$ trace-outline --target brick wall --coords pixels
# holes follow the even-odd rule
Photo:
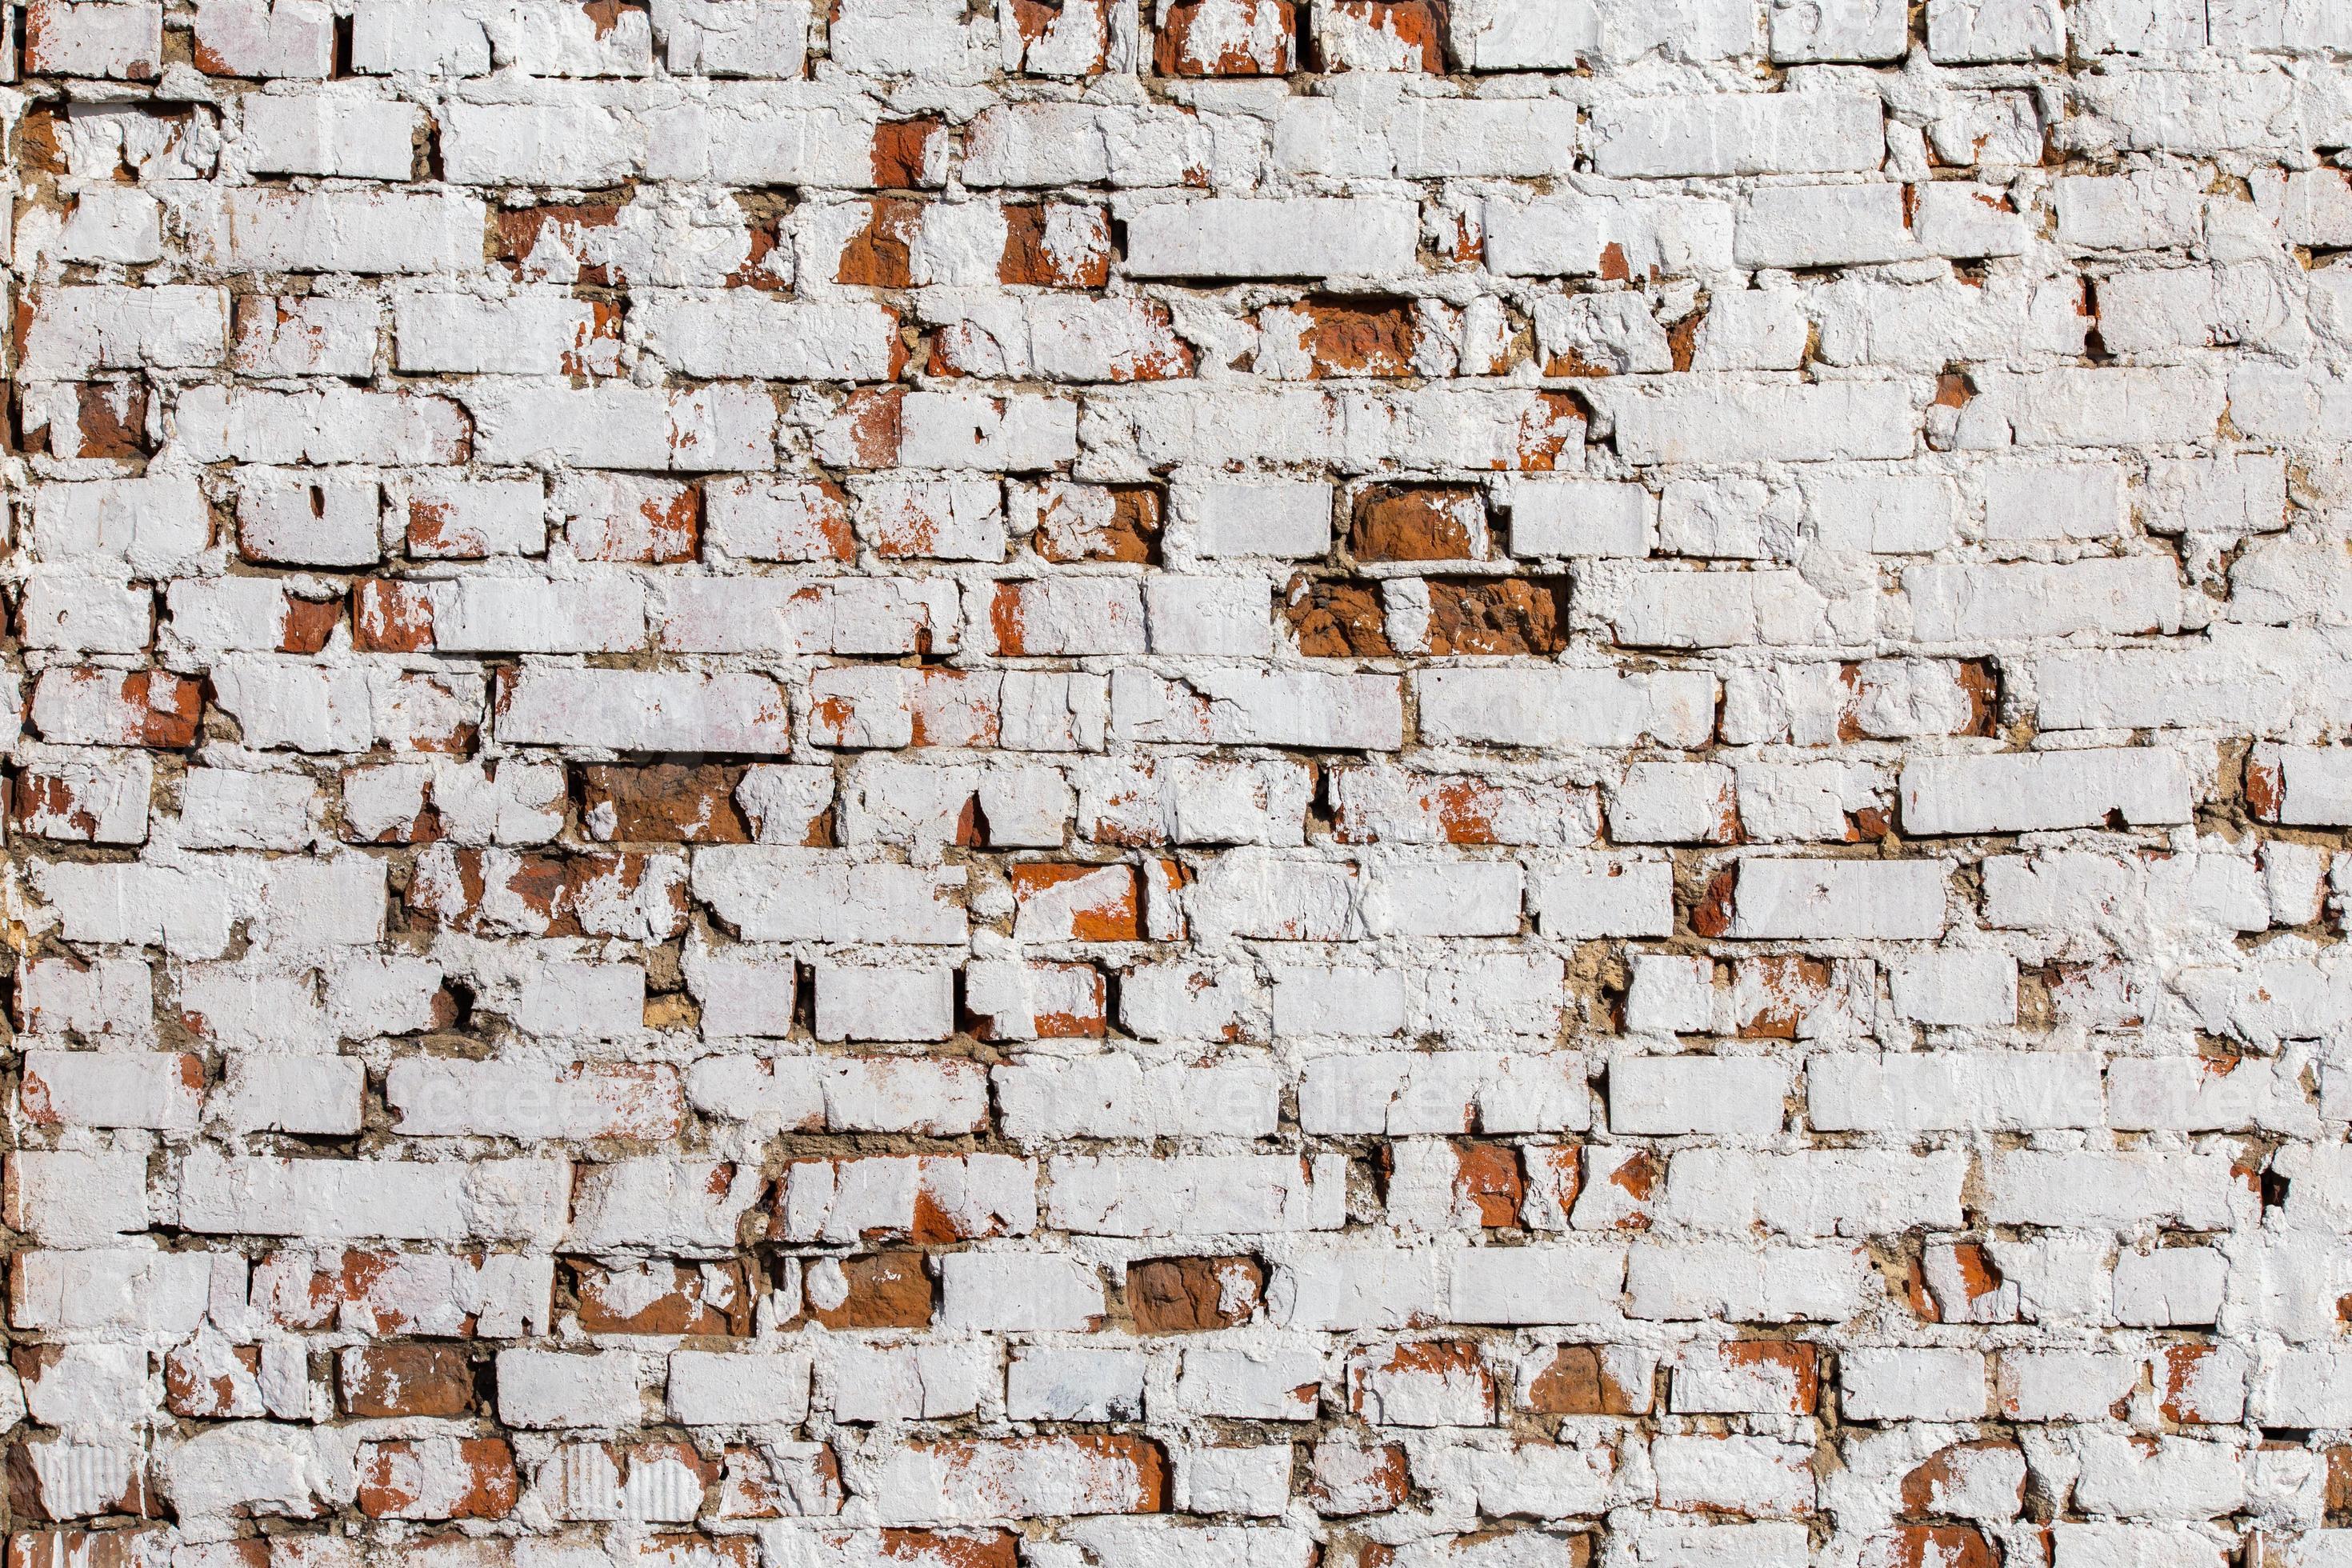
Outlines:
[[[2352,1562],[2352,8],[2314,0],[28,0],[9,40],[8,795],[6,1568],[2336,1568]]]

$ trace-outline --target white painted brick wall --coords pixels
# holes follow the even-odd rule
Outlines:
[[[30,0],[11,9],[5,554],[10,1114],[0,1161],[8,1568],[2311,1568],[2352,1560],[2352,20],[2330,0]]]

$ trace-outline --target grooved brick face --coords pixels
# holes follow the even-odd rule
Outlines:
[[[2344,485],[2352,23],[2319,0],[30,0],[11,74],[5,615],[8,1122],[0,1163],[8,1353],[0,1379],[7,1568],[2323,1568],[2352,1558],[2352,1273],[2346,1264],[2352,569]]]

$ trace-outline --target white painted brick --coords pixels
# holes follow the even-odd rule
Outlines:
[[[1765,186],[1752,193],[1739,207],[1734,255],[1744,267],[1797,268],[1882,263],[1915,257],[1919,247],[1906,221],[1905,188],[1891,182],[1861,184]],[[1776,34],[1780,17],[1806,7],[1776,7]],[[1903,20],[1900,6],[1885,5],[1882,7]]]
[[[971,1330],[1037,1331],[1083,1331],[1094,1325],[1105,1310],[1101,1284],[1096,1273],[1076,1258],[1054,1254],[964,1252],[947,1255],[940,1263],[943,1321],[950,1326]]]
[[[684,1350],[672,1352],[668,1360],[665,1403],[672,1417],[688,1426],[793,1426],[804,1419],[809,1406],[810,1363],[805,1355],[793,1352],[749,1355]]]
[[[1065,1139],[1175,1136],[1265,1136],[1273,1134],[1278,1121],[1281,1082],[1275,1071],[1265,1066],[1159,1067],[1147,1070],[1123,1053],[1059,1061],[1040,1057],[992,1069],[991,1076],[1007,1135],[1025,1144]]]
[[[944,1039],[952,1029],[952,973],[945,968],[876,967],[820,964],[814,969],[815,1027],[819,1039]]]
[[[122,1237],[142,1232],[149,1223],[145,1161],[139,1153],[91,1153],[19,1151],[7,1160],[5,1214],[11,1227],[26,1233],[37,1245],[50,1247],[107,1247],[120,1245]]]
[[[358,1132],[363,1114],[364,1065],[353,1058],[254,1056],[233,1062],[223,1088],[209,1100],[206,1112],[238,1131],[276,1131],[320,1136],[350,1136]]]
[[[1395,201],[1299,198],[1285,201],[1215,198],[1202,202],[1160,204],[1137,210],[1129,219],[1128,268],[1133,276],[1158,278],[1290,278],[1396,272],[1411,261],[1418,226],[1412,210]]]
[[[1639,484],[1594,480],[1531,479],[1516,481],[1508,490],[1511,519],[1510,546],[1514,554],[1525,556],[1562,556],[1640,557],[1649,554],[1655,544],[1658,499]]]
[[[1193,549],[1206,557],[1264,555],[1292,558],[1318,554],[1328,547],[1331,539],[1332,489],[1328,484],[1178,474],[1171,486],[1170,504],[1172,520],[1186,530]]]
[[[1666,861],[1592,854],[1566,858],[1538,877],[1534,889],[1534,903],[1545,934],[1576,940],[1604,936],[1664,936],[1673,929],[1672,868]]]
[[[1698,1133],[1723,1136],[1762,1135],[1779,1131],[1783,1121],[1782,1102],[1790,1088],[1788,1069],[1779,1062],[1738,1057],[1652,1057],[1620,1055],[1611,1062],[1609,1087],[1611,1128],[1618,1133],[1652,1136]]]
[[[1344,1217],[1344,1178],[1340,1163],[1327,1157],[1315,1160],[1308,1170],[1281,1157],[1232,1156],[1140,1162],[1111,1157],[1078,1156],[1053,1161],[1047,1174],[1053,1191],[1047,1216],[1055,1226],[1081,1234],[1139,1236],[1225,1232],[1250,1234],[1336,1228]]]
[[[1605,174],[1667,176],[1864,171],[1877,167],[1885,153],[1880,107],[1874,98],[1823,91],[1623,100],[1598,106],[1593,116],[1597,168]]]
[[[1845,938],[1932,941],[1946,931],[1946,865],[1934,861],[1870,862],[1853,860],[1815,861],[1748,857],[1739,861],[1731,931],[1741,937],[1793,939]]]
[[[413,140],[424,126],[423,113],[415,105],[378,99],[320,93],[264,94],[252,95],[244,101],[243,132],[247,166],[257,173],[316,174],[385,180],[406,180],[415,159]]]
[[[515,1349],[500,1352],[498,1360],[499,1414],[504,1421],[523,1428],[575,1427],[606,1428],[633,1424],[653,1372],[645,1357],[625,1349],[576,1353],[555,1351]]]
[[[1900,789],[1904,826],[1922,835],[2031,830],[2097,826],[2115,816],[2133,825],[2188,822],[2192,803],[2191,780],[2183,757],[2169,751],[2117,750],[1925,758],[1906,766]]]
[[[1856,1348],[1843,1352],[1840,1358],[1841,1409],[1851,1418],[1868,1421],[1908,1419],[1971,1420],[1981,1417],[1986,1408],[1985,1359],[1977,1352]]]

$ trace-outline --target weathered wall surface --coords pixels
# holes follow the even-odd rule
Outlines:
[[[2351,1562],[2351,966],[2340,943],[2352,808],[2352,10],[2327,0],[36,0],[14,12],[9,670],[22,701],[10,793],[6,1464],[12,1568],[2321,1568]]]

